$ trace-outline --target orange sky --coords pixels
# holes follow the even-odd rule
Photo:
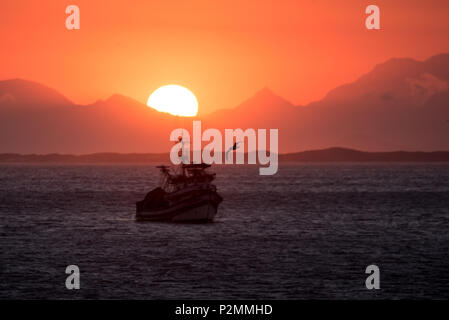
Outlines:
[[[449,52],[449,1],[445,0],[328,1],[238,1],[230,0],[182,1],[46,0],[0,1],[0,20],[1,58],[0,79],[21,78],[37,81],[55,88],[75,102],[85,104],[118,92],[146,103],[150,93],[161,85],[172,83],[184,85],[193,91],[199,100],[200,112],[208,113],[218,108],[233,107],[266,85],[293,103],[302,104],[321,98],[330,89],[345,82],[351,81],[369,70],[376,64],[392,57],[410,57],[423,60],[436,53]],[[365,30],[365,6],[376,3],[381,9],[381,31]],[[77,3],[81,12],[81,30],[69,31],[65,29],[65,6]]]

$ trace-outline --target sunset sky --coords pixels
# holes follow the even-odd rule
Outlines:
[[[193,91],[199,102],[200,113],[208,113],[216,109],[233,107],[263,87],[267,87],[296,104],[303,104],[322,98],[327,91],[343,83],[352,81],[372,69],[374,65],[393,57],[410,57],[421,60],[438,53],[449,51],[449,20],[447,16],[449,0],[373,1],[348,0],[344,1],[229,1],[129,1],[97,0],[57,1],[51,0],[33,1],[18,0],[0,2],[0,18],[1,58],[0,79],[22,78],[39,82],[58,90],[76,103],[87,104],[119,92],[145,103],[150,93],[162,85],[174,83],[182,85]],[[381,30],[375,31],[365,29],[365,7],[370,4],[377,4],[381,10]],[[65,7],[71,4],[79,5],[81,13],[81,30],[68,31],[65,27]]]

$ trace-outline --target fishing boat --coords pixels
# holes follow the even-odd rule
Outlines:
[[[218,205],[222,202],[222,198],[217,192],[217,188],[212,182],[215,178],[215,173],[211,173],[205,170],[211,166],[205,163],[195,164],[185,164],[183,163],[173,171],[171,167],[163,165],[157,167],[161,172],[161,177],[160,186],[154,189],[147,194],[143,200],[136,203],[136,221],[143,221],[191,222],[197,223],[208,222],[212,222],[217,213]]]

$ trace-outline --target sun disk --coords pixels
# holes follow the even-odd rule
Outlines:
[[[191,91],[186,88],[179,85],[167,85],[159,88],[152,93],[149,98],[147,104],[150,107],[162,112],[166,112],[178,116],[195,116],[198,111],[198,104],[197,100],[195,96]]]

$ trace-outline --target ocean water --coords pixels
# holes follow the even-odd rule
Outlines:
[[[0,299],[223,299],[350,299],[449,298],[449,164],[319,164],[281,165],[276,176],[259,176],[257,166],[228,166],[216,167],[218,191],[225,199],[220,206],[215,223],[202,225],[157,223],[138,223],[134,222],[135,203],[157,184],[159,172],[152,166],[36,166],[0,165]],[[65,267],[72,264],[77,265],[81,273],[81,290],[65,289]],[[372,263],[380,268],[380,290],[367,290],[365,286],[365,268]]]

